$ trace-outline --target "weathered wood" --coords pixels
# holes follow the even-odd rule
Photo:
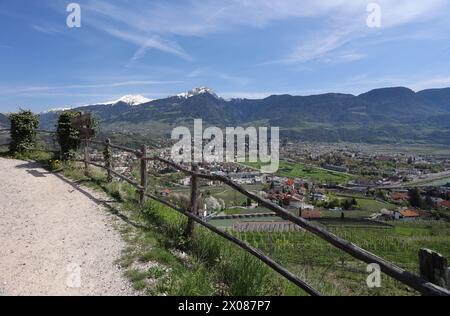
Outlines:
[[[147,181],[148,183],[147,176],[147,160],[143,159],[140,159],[140,171],[141,185],[142,189],[140,192],[140,204],[142,205],[145,203],[146,199],[146,195],[145,195],[147,187]],[[146,145],[142,145],[141,148],[141,157],[146,157],[147,153],[147,149]]]
[[[219,181],[227,185],[246,196],[257,202],[262,206],[274,211],[279,216],[296,224],[345,252],[358,259],[369,264],[373,263],[377,263],[383,272],[395,279],[407,285],[425,295],[431,295],[450,296],[450,291],[438,286],[375,255],[346,240],[339,237],[316,225],[302,218],[296,216],[279,206],[269,201],[264,199],[257,195],[246,190],[240,185],[235,183],[229,178],[217,175],[205,174],[197,173],[197,177],[215,181]],[[163,158],[155,156],[154,159],[165,163],[181,171],[191,175],[196,173],[173,162]]]
[[[140,158],[142,154],[141,151],[130,148],[123,146],[110,143],[110,147],[114,149],[116,149],[131,153],[135,155],[139,158]],[[105,143],[105,141],[100,141],[96,140],[91,139],[87,140],[91,143],[102,145],[106,144]],[[83,138],[75,137],[70,137],[73,139],[84,141],[84,139]]]
[[[83,127],[82,126],[79,130],[79,134],[82,139],[89,139],[94,137],[95,135],[95,130],[91,128]]]
[[[112,161],[110,144],[111,142],[109,138],[105,141],[104,157],[106,170],[107,170],[107,182],[112,182],[113,178],[110,170],[112,169]]]
[[[89,144],[87,139],[85,139],[84,144],[84,152],[85,170],[85,176],[89,176]]]
[[[71,121],[72,128],[79,129],[83,127],[91,127],[92,121],[91,117],[91,113],[87,113],[83,114],[80,113],[80,115],[72,118]]]
[[[130,148],[123,146],[119,145],[111,144],[111,148],[113,148],[127,152],[134,154],[139,158],[140,156],[141,158],[141,151]]]
[[[424,248],[419,250],[419,264],[420,276],[424,279],[434,284],[447,288],[450,286],[448,271],[448,264],[446,258],[440,254],[436,252],[429,249]]]
[[[204,221],[194,214],[189,211],[179,208],[166,201],[151,194],[145,194],[150,198],[165,205],[178,212],[186,216],[190,219],[196,222],[206,228],[228,240],[232,242],[237,245],[263,262],[275,271],[277,272],[312,296],[321,296],[321,293],[319,292],[310,285],[288,270],[263,253],[259,250],[249,245],[243,241],[224,231],[219,229],[211,224]]]
[[[95,140],[91,139],[88,139],[88,142],[93,144],[104,145],[106,142],[106,140],[104,141]],[[82,138],[74,137],[76,139],[83,140]]]
[[[198,214],[198,177],[194,174],[198,172],[198,166],[194,164],[192,166],[192,171],[195,172],[191,176],[191,181],[190,185],[191,189],[190,200],[190,212],[195,215],[197,216]],[[189,219],[185,230],[185,235],[188,236],[192,236],[192,235],[194,228],[194,221],[191,219]]]

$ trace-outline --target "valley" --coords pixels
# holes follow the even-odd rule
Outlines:
[[[416,92],[402,87],[377,89],[357,96],[345,94],[327,94],[308,96],[274,95],[263,99],[222,99],[213,90],[206,88],[197,88],[187,93],[146,102],[139,97],[141,103],[129,104],[120,99],[115,103],[90,105],[72,109],[76,111],[90,111],[101,123],[102,131],[119,133],[129,135],[152,135],[170,137],[170,131],[177,126],[191,127],[194,119],[202,119],[206,126],[279,126],[282,139],[318,142],[346,142],[364,144],[387,144],[418,145],[425,144],[450,145],[450,106],[449,102],[450,88]],[[58,110],[41,114],[41,129],[54,129]]]

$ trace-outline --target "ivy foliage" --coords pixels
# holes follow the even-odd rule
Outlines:
[[[79,115],[77,112],[64,112],[59,115],[57,126],[57,140],[60,146],[61,150],[61,159],[66,160],[74,157],[78,148],[80,144],[79,135],[79,131],[71,126],[71,119]]]
[[[27,148],[31,148],[35,147],[36,141],[37,128],[39,127],[39,119],[38,115],[33,114],[30,110],[21,110],[17,113],[10,114],[9,118],[11,123],[10,128],[11,140],[9,149],[11,153],[15,154],[25,152]]]

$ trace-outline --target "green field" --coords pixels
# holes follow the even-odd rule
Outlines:
[[[240,206],[247,202],[247,197],[225,185],[216,186],[200,187],[200,191],[204,194],[209,194],[214,197],[218,199],[222,199],[225,203],[226,207],[235,206]],[[252,192],[257,192],[261,190],[261,185],[243,185],[244,188]],[[190,188],[174,188],[172,191],[182,193],[189,196],[190,192]]]
[[[277,175],[294,178],[300,178],[316,182],[323,183],[345,183],[349,181],[355,177],[346,173],[336,172],[313,166],[309,166],[301,163],[293,163],[280,160]],[[246,162],[245,165],[249,166],[256,169],[260,169],[261,163],[259,162],[254,163]]]
[[[306,279],[314,286],[327,295],[416,295],[418,294],[397,281],[383,274],[380,289],[369,289],[365,282],[368,275],[366,271],[367,265],[355,259],[311,234],[307,232],[275,233],[260,232],[256,233],[234,233],[238,236],[257,247],[291,270]],[[442,222],[429,222],[403,223],[397,222],[393,228],[370,228],[358,229],[347,227],[327,227],[330,231],[390,261],[411,272],[418,273],[418,249],[423,248],[428,248],[439,252],[446,257],[450,257],[450,227],[448,223]]]

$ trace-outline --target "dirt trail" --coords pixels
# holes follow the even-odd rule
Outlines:
[[[49,173],[33,163],[0,158],[0,295],[132,295],[133,292],[129,283],[123,276],[115,262],[120,256],[124,244],[119,233],[114,227],[115,217],[109,214],[96,200],[106,199],[98,194],[83,188],[82,192],[59,176]]]

